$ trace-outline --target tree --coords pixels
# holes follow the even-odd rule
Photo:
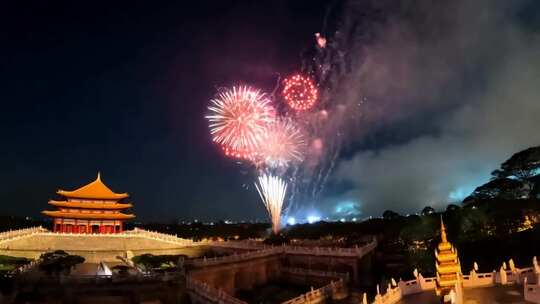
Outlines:
[[[133,257],[132,260],[135,264],[144,266],[147,269],[168,269],[175,268],[181,256],[184,260],[188,257],[185,255],[160,255],[144,254],[137,256]]]
[[[500,168],[492,172],[493,178],[503,178],[514,177],[520,180],[525,180],[534,176],[538,175],[540,172],[540,146],[536,146],[521,151],[516,153],[503,163]]]
[[[458,205],[454,204],[449,204],[446,209],[447,212],[453,212],[458,210],[461,208]]]
[[[83,257],[75,255],[70,255],[66,252],[62,250],[58,250],[53,252],[49,252],[42,254],[40,258],[42,261],[39,265],[40,269],[48,274],[52,274],[69,273],[72,268],[77,264],[84,263],[85,259]]]
[[[427,206],[422,209],[421,214],[425,216],[425,215],[429,215],[435,213],[435,209],[434,208],[430,206]]]
[[[390,210],[385,210],[382,215],[384,219],[390,220],[395,219],[400,217],[400,215],[399,214],[395,212]]]
[[[497,199],[511,200],[514,199],[520,199],[528,196],[528,189],[522,181],[514,179],[506,178],[499,178],[490,181],[483,185],[476,188],[471,195],[464,199],[464,202],[467,203],[474,201]]]

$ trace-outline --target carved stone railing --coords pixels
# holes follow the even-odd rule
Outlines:
[[[306,247],[300,247],[288,246],[262,247],[262,249],[251,251],[244,253],[212,258],[207,258],[205,257],[189,261],[190,264],[196,267],[202,267],[221,264],[238,262],[240,261],[280,254],[300,254],[320,256],[345,257],[352,257],[356,258],[361,257],[375,248],[377,244],[376,240],[362,247],[348,248]],[[240,248],[238,247],[232,247],[237,245],[244,246],[241,248],[254,248],[250,245],[240,244],[240,242],[235,242],[235,244],[223,244],[229,242],[215,242],[211,245],[220,244],[218,246],[233,248]]]
[[[540,284],[537,282],[533,284],[529,284],[527,279],[525,279],[523,285],[524,299],[527,301],[534,303],[540,303]]]
[[[36,227],[26,228],[23,229],[6,231],[0,233],[0,244],[16,239],[18,239],[31,236],[37,233],[41,233],[49,231],[40,226]]]
[[[30,228],[0,233],[0,245],[8,243],[14,240],[38,235],[43,236],[81,237],[88,238],[121,238],[132,237],[148,239],[174,244],[184,247],[197,246],[208,244],[206,241],[196,242],[189,239],[185,239],[172,235],[149,231],[136,228],[133,230],[120,233],[102,234],[73,233],[57,232],[51,232],[41,227],[33,227],[35,228]]]
[[[191,302],[194,303],[231,304],[249,304],[226,293],[220,289],[216,289],[209,285],[203,282],[198,281],[188,276],[186,279],[186,288],[191,297],[192,297]]]
[[[350,248],[330,247],[318,247],[296,246],[285,245],[281,246],[284,250],[284,253],[291,254],[298,254],[326,256],[355,257],[361,257],[370,252],[377,247],[377,242],[374,238],[371,242],[363,246]],[[248,241],[228,241],[226,242],[212,242],[210,246],[229,248],[233,248],[247,250],[257,250],[269,248],[274,248],[272,247],[266,246],[260,242]]]
[[[213,266],[221,264],[234,263],[259,258],[265,257],[282,254],[284,249],[281,247],[275,247],[273,248],[265,249],[261,250],[248,252],[241,254],[235,254],[226,256],[210,258],[205,257],[188,261],[185,263],[197,267]]]
[[[133,230],[124,232],[125,235],[132,235],[145,237],[145,238],[157,240],[170,243],[179,244],[185,246],[197,246],[209,243],[205,241],[196,242],[189,239],[180,238],[176,235],[168,234],[157,232],[144,230],[139,228],[134,228]]]
[[[260,241],[246,240],[242,240],[244,241],[215,241],[211,243],[211,246],[218,247],[235,249],[252,250],[257,250],[267,248],[273,246],[268,246],[263,243]]]
[[[355,257],[360,258],[375,249],[377,245],[377,241],[373,239],[373,241],[363,246],[359,247],[348,248],[330,247],[316,247],[294,246],[284,246],[286,254],[303,254],[308,255],[327,256],[350,257]]]
[[[534,257],[533,262],[533,267],[521,268],[514,267],[512,261],[510,269],[506,269],[506,264],[500,268],[500,270],[487,273],[477,273],[474,269],[467,275],[462,276],[463,287],[468,288],[474,288],[513,284],[523,284],[525,300],[535,303],[540,303],[540,269]],[[393,288],[390,283],[384,295],[379,293],[379,289],[377,286],[377,294],[373,304],[394,304],[407,295],[434,290],[436,285],[436,277],[431,277],[425,278],[420,274],[416,274],[416,279],[407,281],[400,281]],[[366,296],[364,294],[364,300],[362,304],[367,304]],[[534,281],[534,285],[529,283]]]
[[[285,267],[281,270],[283,274],[285,274],[300,275],[312,277],[322,277],[332,279],[340,279],[344,281],[344,282],[348,282],[349,280],[349,273],[342,273],[338,272],[324,271],[311,269],[299,268],[295,268]]]
[[[317,303],[325,303],[327,299],[338,297],[343,297],[346,293],[346,286],[343,280],[341,279],[337,281],[331,281],[329,284],[318,289],[315,289],[308,292],[299,296],[281,303],[284,304],[299,304],[308,303],[312,304]]]

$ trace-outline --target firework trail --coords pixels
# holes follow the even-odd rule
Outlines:
[[[274,121],[274,110],[270,105],[270,101],[265,94],[258,90],[247,86],[239,86],[219,93],[217,97],[211,100],[211,104],[208,108],[210,114],[206,116],[209,122],[210,131],[213,138],[213,141],[221,145],[226,155],[238,158],[249,159],[253,158],[260,144],[268,123]]]
[[[279,232],[280,228],[281,214],[287,188],[286,182],[279,177],[275,176],[269,175],[264,174],[258,178],[258,186],[256,182],[255,184],[256,188],[260,196],[262,201],[266,208],[272,223],[272,231],[276,236]]]
[[[327,24],[330,13],[334,8],[334,3],[325,16],[324,24],[321,33],[316,33],[313,48],[302,55],[303,59],[301,73],[316,81],[319,91],[317,107],[320,111],[303,111],[294,113],[305,132],[305,138],[309,145],[309,149],[301,166],[292,170],[289,205],[289,211],[294,213],[296,209],[307,204],[316,204],[320,197],[337,163],[344,145],[352,132],[357,132],[353,124],[359,124],[363,101],[355,99],[354,94],[347,95],[351,88],[346,86],[351,81],[347,81],[353,71],[362,67],[364,56],[351,56],[364,53],[362,51],[371,36],[367,34],[363,26],[366,21],[354,18],[346,11],[350,8],[360,12],[363,8],[349,7],[344,7],[343,12],[347,14],[333,34],[327,34]]]

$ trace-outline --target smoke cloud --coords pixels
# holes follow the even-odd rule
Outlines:
[[[339,193],[327,194],[321,205],[321,209],[334,210],[341,202],[354,203],[363,216],[380,216],[384,210],[389,209],[403,213],[417,212],[429,205],[440,209],[450,202],[460,201],[476,187],[488,180],[491,172],[503,161],[517,151],[540,143],[540,66],[538,29],[530,15],[540,16],[540,5],[534,1],[475,1],[461,0],[443,4],[436,1],[379,1],[367,7],[370,13],[382,12],[383,17],[372,18],[369,31],[363,31],[362,37],[350,45],[351,71],[340,79],[340,89],[334,98],[360,114],[344,123],[351,139],[348,155],[341,158],[332,178],[332,185],[344,185]],[[366,9],[365,1],[352,1],[344,11],[347,13],[341,26],[357,27]]]

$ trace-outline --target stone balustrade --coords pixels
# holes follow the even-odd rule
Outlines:
[[[249,248],[254,251],[244,253],[212,258],[207,258],[205,257],[189,261],[189,264],[198,267],[212,266],[221,264],[232,263],[250,259],[264,257],[281,254],[299,254],[325,256],[350,257],[361,257],[372,250],[377,246],[377,242],[375,240],[370,243],[362,247],[348,248],[307,247],[299,247],[283,245],[284,246],[267,246],[257,247],[257,251],[252,244],[246,244],[243,242],[222,242],[215,242],[211,243],[212,246],[232,248],[240,248],[245,249]]]
[[[303,254],[310,255],[329,256],[352,257],[361,257],[370,252],[377,246],[377,241],[373,239],[373,241],[363,246],[359,247],[348,248],[330,247],[317,247],[295,246],[289,246],[287,245],[283,246],[286,254]]]
[[[350,248],[332,247],[317,247],[297,246],[285,245],[281,246],[286,254],[300,254],[311,255],[330,256],[353,257],[361,257],[370,252],[377,246],[377,242],[374,238],[371,242],[363,246]],[[257,250],[269,248],[273,248],[271,246],[267,246],[260,242],[253,241],[247,240],[249,241],[232,241],[212,242],[211,245],[216,247],[233,248],[247,250]]]
[[[174,235],[165,234],[136,228],[133,230],[120,233],[110,234],[97,234],[75,233],[69,233],[51,232],[46,229],[41,227],[36,227],[17,230],[0,233],[0,245],[7,245],[12,241],[23,238],[42,235],[61,235],[67,237],[101,238],[115,238],[136,237],[155,240],[172,244],[176,244],[183,247],[197,246],[209,244],[207,241],[194,242],[193,240],[180,238]],[[7,246],[3,248],[9,247]]]
[[[36,227],[33,227],[15,230],[5,231],[0,233],[0,244],[4,243],[4,242],[12,240],[33,235],[36,233],[48,232],[46,231],[49,231],[40,226]]]
[[[283,253],[283,249],[280,247],[274,247],[272,248],[264,249],[256,251],[247,252],[242,254],[235,254],[226,256],[210,258],[205,257],[188,261],[187,260],[187,264],[197,267],[213,266],[221,264],[234,263],[247,260],[258,258],[266,257],[274,255],[278,255]]]
[[[346,289],[346,283],[341,279],[337,281],[331,281],[331,283],[318,289],[315,289],[308,292],[297,297],[281,303],[284,304],[301,304],[308,303],[313,304],[322,303],[326,303],[327,299],[338,299],[346,297],[347,294]]]
[[[221,290],[216,289],[203,282],[198,281],[188,276],[186,279],[186,288],[190,294],[192,303],[196,304],[197,303],[236,304],[247,304],[249,303],[240,300],[226,293]]]
[[[260,241],[246,240],[242,240],[244,241],[215,241],[211,243],[212,246],[217,247],[236,249],[251,250],[256,250],[263,249],[268,247],[272,247],[273,246],[268,246],[263,243]]]
[[[525,279],[524,284],[524,299],[527,301],[534,303],[540,303],[540,286],[539,282],[533,283],[534,284],[529,284],[527,279]]]
[[[511,269],[506,269],[502,265],[500,270],[487,273],[477,273],[474,269],[467,275],[462,276],[464,288],[472,288],[487,287],[499,285],[517,284],[519,285],[523,284],[524,288],[524,296],[525,300],[535,303],[540,303],[540,268],[536,262],[536,258],[533,259],[533,267],[521,268],[511,267]],[[436,277],[424,278],[421,274],[417,274],[416,279],[408,281],[399,281],[396,286],[389,285],[384,294],[379,293],[379,287],[377,287],[377,292],[373,304],[393,304],[398,302],[405,296],[422,292],[435,290],[436,284]],[[364,299],[362,304],[368,304],[364,293]],[[513,261],[509,263],[513,266]],[[527,283],[534,282],[534,284]]]
[[[340,279],[344,281],[344,282],[348,282],[349,280],[349,273],[344,273],[328,271],[324,271],[311,269],[299,268],[284,267],[281,271],[285,274],[301,275],[305,276],[316,277],[322,277],[336,279]]]
[[[136,236],[140,236],[156,240],[172,243],[180,244],[184,246],[197,246],[202,245],[208,243],[207,241],[196,242],[192,240],[188,239],[180,238],[176,235],[162,233],[153,231],[149,231],[138,228],[134,228],[133,230],[124,232],[124,235]]]

